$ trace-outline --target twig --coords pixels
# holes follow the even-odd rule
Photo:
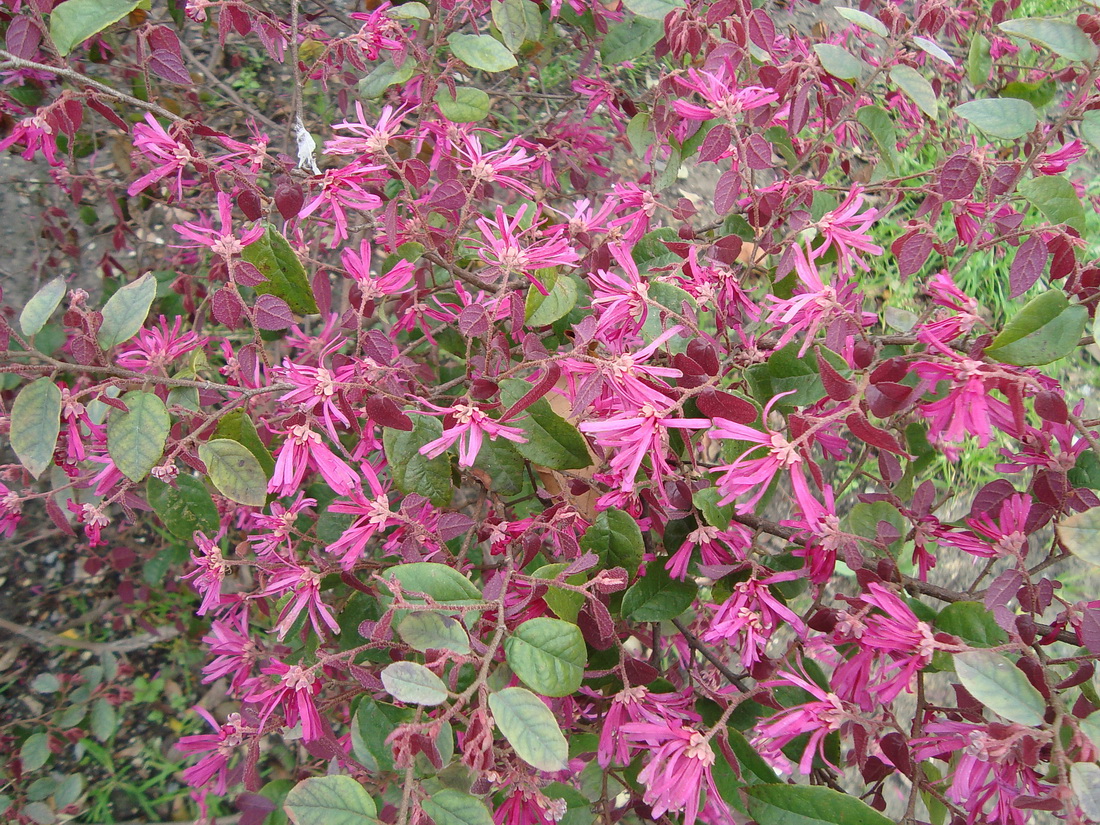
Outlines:
[[[716,657],[714,653],[695,636],[683,623],[679,618],[673,618],[672,622],[687,642],[690,647],[698,652],[712,664],[728,681],[742,690],[747,690],[747,687],[742,679],[735,674]]]
[[[0,618],[0,628],[45,647],[65,647],[99,653],[119,653],[139,650],[179,636],[181,631],[176,628],[165,626],[152,633],[146,633],[110,642],[90,642],[58,635],[35,628],[25,626]]]

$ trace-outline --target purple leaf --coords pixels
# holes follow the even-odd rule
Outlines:
[[[701,142],[698,154],[701,161],[716,162],[729,149],[732,133],[729,127],[721,124],[711,129]]]
[[[295,323],[293,312],[284,300],[273,295],[266,294],[260,296],[257,300],[254,313],[256,326],[264,330],[280,330],[287,329]]]
[[[718,215],[725,215],[732,212],[740,195],[739,174],[737,170],[731,169],[722,174],[716,186],[714,198],[714,207]]]
[[[1021,244],[1010,267],[1010,298],[1017,298],[1033,286],[1043,274],[1049,257],[1049,250],[1043,238],[1037,234],[1031,236]]]
[[[917,273],[927,260],[933,249],[933,239],[925,234],[919,233],[910,236],[902,241],[896,253],[898,261],[899,274],[902,278],[906,278]]]
[[[5,43],[8,51],[18,58],[26,60],[32,60],[37,56],[38,48],[42,38],[42,33],[37,24],[27,17],[18,17],[12,21],[7,30]]]
[[[967,154],[952,156],[946,161],[941,169],[938,185],[939,191],[942,197],[947,200],[962,200],[968,198],[972,193],[979,179],[981,169],[978,163]]]
[[[241,260],[233,261],[233,278],[237,284],[250,287],[253,287],[268,280],[255,265]]]
[[[760,135],[755,133],[750,135],[746,141],[746,162],[751,169],[758,170],[770,169],[774,166],[772,155],[772,145]]]
[[[157,76],[172,83],[183,85],[190,85],[192,80],[179,56],[165,49],[158,49],[153,51],[148,60],[148,68]]]
[[[213,294],[211,305],[212,313],[216,321],[231,329],[236,329],[241,325],[241,321],[245,308],[239,296],[229,287],[223,287]]]

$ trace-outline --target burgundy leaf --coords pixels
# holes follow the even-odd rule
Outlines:
[[[731,266],[736,263],[744,245],[744,241],[739,237],[735,235],[730,235],[719,239],[715,242],[712,248],[712,254],[714,259],[728,266]]]
[[[1053,796],[1040,797],[1026,794],[1021,794],[1012,799],[1011,804],[1013,808],[1025,810],[1039,810],[1053,812],[1062,810],[1065,803],[1061,800]]]
[[[369,418],[384,427],[404,431],[412,431],[413,423],[409,416],[400,409],[394,401],[384,396],[375,395],[367,399],[366,406],[366,411]]]
[[[898,262],[899,274],[902,278],[906,278],[919,272],[927,260],[933,249],[933,238],[923,233],[917,233],[908,236],[902,240],[895,252]]]
[[[231,287],[223,287],[214,293],[211,303],[211,309],[213,316],[217,322],[231,329],[239,329],[246,308],[240,298]]]
[[[834,400],[843,401],[852,397],[856,390],[856,385],[842,376],[818,351],[817,356],[820,377],[827,395]]]
[[[673,367],[681,371],[682,375],[677,381],[677,386],[684,388],[692,388],[700,386],[706,383],[706,373],[701,365],[685,353],[677,353],[673,356],[672,363]]]
[[[1058,280],[1075,274],[1077,270],[1077,260],[1074,248],[1067,236],[1063,234],[1056,234],[1047,241],[1048,248],[1052,256],[1050,263],[1050,280]]]
[[[1100,654],[1100,608],[1090,607],[1084,610],[1077,626],[1078,637],[1083,645],[1094,654]]]
[[[460,210],[466,203],[466,191],[459,182],[452,180],[443,182],[433,189],[428,198],[428,202],[433,208],[450,211]]]
[[[104,103],[96,96],[89,92],[85,98],[89,107],[98,113],[114,125],[120,128],[125,132],[129,131],[130,125],[117,114],[114,110]]]
[[[257,327],[264,330],[280,330],[287,329],[295,323],[293,312],[284,300],[273,295],[266,294],[258,296],[254,310],[254,317]]]
[[[615,633],[614,622],[606,605],[599,599],[587,599],[577,618],[577,624],[581,630],[586,642],[592,647],[598,650],[608,650],[614,642]]]
[[[249,188],[238,193],[236,200],[237,205],[248,220],[254,221],[262,219],[263,214],[263,209],[261,200],[258,194]]]
[[[506,421],[525,410],[548,393],[557,382],[561,374],[561,370],[556,362],[551,362],[547,367],[538,381],[520,399],[501,415],[501,420]]]
[[[8,27],[5,41],[7,50],[20,59],[33,60],[37,56],[38,48],[42,39],[42,33],[37,24],[27,17],[16,17]]]
[[[256,266],[248,262],[241,260],[235,260],[232,265],[232,271],[233,279],[237,284],[245,286],[252,287],[265,282],[268,280]]]
[[[998,514],[1002,503],[1017,492],[1014,486],[1005,479],[998,479],[985,485],[974,497],[970,513],[970,518],[976,518],[987,513],[994,515]]]
[[[468,338],[475,338],[484,336],[489,331],[489,314],[485,305],[478,303],[473,303],[463,308],[458,317],[458,326],[463,335]]]
[[[660,676],[660,672],[651,664],[643,660],[632,657],[627,657],[623,663],[624,670],[631,684],[644,685],[652,683]]]
[[[687,344],[687,355],[700,365],[706,374],[712,376],[718,375],[720,368],[720,363],[714,345],[702,339],[694,338]]]
[[[702,414],[711,419],[724,418],[740,424],[749,425],[756,421],[759,414],[755,406],[746,400],[726,392],[711,390],[696,397],[697,406]]]
[[[285,222],[296,218],[304,205],[304,192],[299,184],[286,182],[277,186],[274,197],[276,207]]]
[[[981,167],[969,154],[956,154],[947,160],[941,168],[938,188],[941,196],[947,200],[962,200],[970,197],[980,177]]]
[[[754,9],[748,20],[748,37],[755,45],[768,52],[772,51],[776,34],[775,24],[764,10]]]
[[[913,387],[893,382],[883,381],[868,387],[865,395],[870,410],[877,418],[886,418],[904,409],[909,403],[914,391]]]
[[[437,524],[437,530],[441,538],[446,541],[459,537],[470,531],[475,525],[474,520],[465,514],[450,512],[440,514]]]
[[[188,85],[192,84],[192,79],[179,56],[165,49],[155,49],[150,56],[147,64],[149,69],[157,76],[167,81],[181,85]]]
[[[1004,571],[997,576],[990,584],[985,593],[984,604],[989,611],[998,606],[1005,607],[1020,588],[1023,582],[1023,575],[1018,571],[1013,569]]]
[[[1065,424],[1068,419],[1068,409],[1064,399],[1061,395],[1055,392],[1046,390],[1038,393],[1034,400],[1035,413],[1045,420],[1057,424]]]
[[[1065,690],[1079,685],[1091,679],[1095,671],[1095,663],[1091,662],[1087,662],[1080,665],[1074,673],[1054,686],[1059,690]]]
[[[732,136],[731,128],[722,124],[713,127],[701,142],[698,153],[699,159],[706,162],[717,162],[729,148]]]
[[[772,145],[759,134],[752,133],[745,142],[745,160],[748,166],[755,170],[771,169],[774,165],[772,157]]]
[[[431,176],[431,172],[427,164],[417,158],[413,158],[406,161],[402,164],[402,168],[405,178],[414,188],[418,189],[426,186]]]
[[[311,284],[314,295],[315,301],[321,314],[326,316],[330,313],[332,305],[332,292],[330,279],[328,273],[323,268],[316,271],[311,280]]]
[[[794,137],[805,127],[809,119],[810,111],[810,95],[815,87],[814,83],[803,83],[791,102],[788,129],[790,135]]]
[[[1045,242],[1040,235],[1034,234],[1022,243],[1018,249],[1011,265],[1009,274],[1010,288],[1010,298],[1016,298],[1023,294],[1037,282],[1044,272],[1049,256],[1049,251]]]
[[[731,169],[724,172],[718,181],[715,189],[714,202],[715,211],[720,215],[725,215],[733,211],[740,196],[740,190],[739,171]]]

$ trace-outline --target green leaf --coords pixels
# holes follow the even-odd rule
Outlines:
[[[1037,366],[1047,364],[1066,356],[1076,349],[1088,322],[1088,309],[1079,305],[1070,305],[1061,289],[1052,289],[1029,301],[1007,324],[986,350],[986,354],[1004,363],[1020,366]]]
[[[145,491],[155,514],[164,522],[164,526],[178,539],[190,540],[197,529],[212,537],[217,532],[221,520],[218,515],[218,508],[204,483],[193,475],[178,475],[174,486],[151,478]]]
[[[31,682],[31,689],[36,692],[46,694],[53,693],[59,690],[61,686],[60,680],[53,673],[45,672],[37,675]]]
[[[1017,188],[1020,193],[1040,210],[1051,224],[1067,224],[1081,233],[1085,233],[1085,213],[1080,199],[1070,181],[1063,177],[1055,175],[1045,175],[1020,182]]]
[[[533,286],[529,287],[525,309],[526,320],[531,327],[548,326],[566,316],[575,307],[578,296],[578,288],[573,278],[567,276],[555,277],[552,287],[548,287],[548,294],[544,296]]]
[[[387,9],[386,12],[387,16],[396,19],[406,19],[429,20],[431,17],[431,12],[424,4],[417,2],[407,2],[398,6]]]
[[[955,107],[955,113],[966,120],[973,126],[991,136],[1006,139],[1015,139],[1025,135],[1038,125],[1038,118],[1035,108],[1027,101],[1008,98],[993,98],[970,101]]]
[[[1027,726],[1036,726],[1042,723],[1046,709],[1046,704],[1042,696],[1023,673],[1007,657],[988,651],[969,651],[954,655],[955,671],[961,683],[974,698],[999,715],[1013,722]]]
[[[452,788],[446,788],[433,794],[421,803],[423,809],[437,825],[493,825],[493,818],[483,802],[475,796]]]
[[[882,159],[892,171],[898,165],[897,147],[897,137],[892,120],[885,110],[876,106],[864,106],[857,111],[857,119],[869,132],[877,148]]]
[[[813,48],[819,59],[823,68],[830,74],[842,80],[851,81],[861,77],[869,67],[867,63],[842,47],[830,44],[815,44]]]
[[[1082,116],[1081,127],[1082,136],[1095,148],[1100,149],[1100,110],[1091,110],[1086,112]]]
[[[1100,568],[1100,507],[1095,507],[1064,519],[1057,525],[1057,535],[1062,544],[1075,556]]]
[[[469,123],[478,122],[488,116],[492,104],[488,94],[480,89],[469,87],[457,87],[453,98],[447,86],[441,86],[437,91],[434,99],[442,115],[448,120],[454,123]]]
[[[841,792],[822,786],[775,784],[752,785],[744,789],[750,814],[761,825],[822,825],[827,822],[836,825],[892,825],[892,821],[858,799]]]
[[[448,699],[448,692],[446,686],[440,678],[426,667],[414,662],[403,661],[392,663],[382,670],[381,679],[386,690],[398,701],[426,706],[440,705]]]
[[[1046,47],[1050,49],[1060,56],[1072,61],[1092,61],[1097,55],[1097,47],[1082,30],[1072,23],[1043,18],[1022,18],[1001,22],[998,27],[1006,34],[1022,38]]]
[[[651,20],[663,22],[669,12],[684,5],[683,0],[624,0],[624,5],[637,16]]]
[[[286,796],[284,807],[294,825],[377,825],[377,807],[365,788],[349,776],[334,775],[304,779],[292,788]]]
[[[804,357],[798,357],[799,342],[793,342],[786,347],[772,354],[765,363],[752,366],[746,370],[746,376],[753,397],[761,407],[783,393],[794,392],[781,398],[775,404],[780,409],[802,406],[816,402],[823,394],[815,359],[809,353]]]
[[[40,288],[24,307],[20,315],[19,322],[23,335],[28,337],[33,336],[41,330],[61,301],[65,294],[66,285],[65,280],[62,276],[58,276]]]
[[[593,523],[585,532],[580,541],[581,549],[599,554],[604,568],[623,567],[632,579],[636,573],[643,557],[644,545],[640,529],[634,518],[624,511],[615,509],[600,511]]]
[[[540,617],[523,622],[505,639],[504,648],[508,664],[520,679],[537,692],[546,696],[561,697],[570,695],[578,690],[582,682],[587,650],[581,631],[576,625],[559,619]]]
[[[31,735],[24,741],[20,749],[20,759],[22,763],[22,770],[28,772],[37,770],[46,764],[50,756],[48,734],[39,732]]]
[[[98,698],[92,705],[90,717],[90,731],[99,742],[106,742],[113,736],[117,728],[117,715],[114,707],[105,698]]]
[[[1036,82],[1014,81],[1006,84],[998,93],[1001,98],[1012,98],[1027,102],[1037,109],[1041,109],[1050,104],[1053,100],[1057,92],[1057,85],[1049,79],[1044,79]]]
[[[938,102],[936,94],[930,82],[915,69],[907,65],[901,64],[890,69],[890,78],[900,89],[906,93],[927,116],[934,119],[938,113]]]
[[[54,8],[50,16],[50,36],[62,56],[66,56],[77,46],[127,15],[143,4],[141,0],[66,0]],[[148,8],[147,2],[143,7]]]
[[[458,571],[446,565],[432,562],[417,562],[408,564],[398,565],[384,571],[383,579],[395,578],[400,584],[403,591],[425,594],[440,603],[464,605],[482,601],[482,594],[472,582]]]
[[[105,351],[133,337],[142,328],[156,294],[157,286],[153,273],[147,273],[139,279],[117,290],[106,303],[102,311],[102,323],[97,335],[100,347]]]
[[[469,67],[490,72],[506,71],[518,65],[516,58],[506,46],[490,35],[481,35],[453,33],[446,38],[454,55]]]
[[[655,563],[649,565],[645,576],[633,584],[624,595],[622,603],[622,614],[625,618],[639,622],[658,622],[674,618],[688,609],[694,600],[698,590],[697,585],[691,581],[681,581],[671,578],[663,565]]]
[[[391,59],[387,59],[373,69],[371,73],[359,82],[358,89],[360,96],[369,99],[378,98],[392,85],[405,83],[415,75],[417,65],[415,60],[405,60],[400,68],[396,67]]]
[[[297,254],[286,239],[274,226],[268,225],[265,234],[243,249],[242,258],[255,266],[268,280],[253,287],[258,294],[269,294],[284,300],[293,312],[304,315],[315,314],[319,312],[307,275]]]
[[[626,21],[611,26],[608,34],[603,40],[600,46],[601,63],[610,66],[633,60],[646,53],[665,35],[663,21],[647,19],[643,17],[634,17]]]
[[[973,646],[991,647],[1005,643],[1008,636],[996,623],[991,612],[981,603],[973,601],[961,601],[947,605],[937,616],[935,622],[936,629],[956,636]]]
[[[505,46],[514,53],[525,42],[538,42],[542,31],[542,19],[538,5],[530,0],[494,0],[491,4],[492,19],[500,32]]]
[[[727,740],[738,761],[743,775],[746,780],[754,780],[748,784],[771,783],[779,783],[780,779],[770,765],[765,761],[741,732],[734,727],[727,727],[726,732]]]
[[[535,464],[556,470],[578,469],[590,466],[591,460],[585,439],[577,429],[555,413],[546,399],[541,398],[525,410],[520,417],[508,423],[519,427],[527,438],[527,442],[514,444],[516,451]],[[532,386],[521,379],[506,379],[500,383],[501,397],[505,407],[509,407],[519,401]]]
[[[993,63],[991,55],[991,45],[989,40],[981,34],[975,34],[972,38],[968,53],[967,64],[967,71],[969,80],[974,86],[979,88],[989,81],[992,70]]]
[[[732,522],[735,514],[735,507],[732,502],[719,507],[718,502],[724,495],[715,487],[708,487],[694,493],[692,499],[694,504],[702,513],[708,525],[726,531]],[[676,548],[666,548],[674,552]]]
[[[879,19],[857,9],[841,7],[835,7],[835,12],[850,22],[863,29],[884,38],[888,37],[888,29]]]
[[[1070,767],[1070,783],[1085,816],[1094,821],[1100,820],[1100,766],[1095,763],[1077,762]]]
[[[27,472],[36,479],[52,463],[54,450],[60,430],[60,421],[62,397],[59,389],[50,378],[41,378],[22,388],[15,400],[11,409],[9,437],[12,448]]]
[[[440,420],[430,416],[412,415],[413,428],[407,431],[383,428],[383,445],[394,483],[401,493],[415,493],[424,496],[437,506],[446,506],[450,502],[453,492],[450,463],[446,453],[430,460],[418,451],[425,445],[441,436],[443,429]]]
[[[501,438],[494,440],[485,439],[473,465],[485,471],[489,478],[489,486],[492,491],[502,496],[515,496],[523,490],[526,479],[526,466],[523,458],[508,439]]]
[[[560,618],[569,622],[576,623],[578,615],[584,604],[586,598],[581,593],[549,585],[543,599],[551,610]],[[539,568],[531,574],[534,578],[554,580],[570,565],[567,563],[554,563]],[[585,581],[585,574],[576,574],[565,579],[569,584],[578,585]]]
[[[108,453],[121,473],[132,481],[139,482],[160,461],[171,426],[171,420],[163,401],[154,394],[140,391],[131,391],[122,396],[121,401],[127,405],[128,413],[113,408],[107,423],[107,441]]]
[[[552,711],[536,696],[525,688],[511,687],[489,695],[489,705],[496,725],[519,757],[536,769],[546,771],[558,771],[567,767],[568,746]]]
[[[949,65],[955,68],[956,64],[950,54],[933,41],[925,37],[919,36],[912,37],[914,44],[924,52]]]
[[[420,652],[431,650],[450,650],[460,654],[470,653],[469,637],[461,622],[453,618],[434,611],[409,613],[397,626],[397,631],[400,637],[407,645]]]
[[[225,438],[238,442],[247,448],[257,460],[268,478],[272,476],[275,466],[275,461],[270,451],[264,445],[260,439],[255,425],[249,416],[242,410],[234,410],[220,419],[214,433],[214,438]]]
[[[221,493],[231,500],[240,504],[261,507],[266,503],[267,491],[267,478],[260,464],[246,447],[231,439],[214,439],[199,446],[199,458],[207,467],[210,480]]]
[[[402,708],[389,704],[382,704],[368,697],[361,701],[353,719],[351,732],[353,752],[356,759],[373,769],[387,772],[394,769],[393,750],[386,740],[399,724],[412,719],[412,711],[408,708]]]

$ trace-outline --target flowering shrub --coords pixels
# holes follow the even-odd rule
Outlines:
[[[42,160],[72,205],[107,202],[113,218],[104,302],[66,286],[67,268],[1,321],[4,423],[14,455],[0,485],[0,532],[10,537],[30,506],[96,545],[104,528],[153,515],[192,548],[184,578],[199,595],[209,683],[223,679],[239,710],[179,742],[199,806],[230,796],[250,824],[285,808],[292,821],[455,825],[650,820],[718,823],[1023,823],[1040,810],[1071,822],[1100,821],[1100,700],[1093,674],[1100,647],[1100,606],[1060,588],[1059,565],[1071,555],[1100,564],[1100,421],[1086,419],[1080,392],[1043,368],[1088,347],[1100,281],[1085,172],[1100,134],[1100,17],[1023,18],[1007,3],[874,2],[838,10],[844,25],[801,33],[775,9],[738,0],[408,2],[346,13],[330,4],[190,0],[147,11],[131,0],[5,0],[5,147]],[[223,50],[251,41],[288,83],[277,111],[227,125],[217,94],[248,107],[200,53],[216,40]],[[974,491],[949,488],[942,469],[971,449],[996,448],[1002,477]],[[1012,307],[1003,325],[958,284],[1004,258]],[[303,745],[296,786],[268,785],[258,766],[273,736]],[[874,302],[865,287],[884,272],[913,287],[915,313]],[[674,195],[683,168],[717,177],[712,204]],[[107,155],[126,146],[133,168],[119,175]],[[17,822],[26,790],[17,775],[9,794]],[[964,558],[965,582],[939,575]]]

